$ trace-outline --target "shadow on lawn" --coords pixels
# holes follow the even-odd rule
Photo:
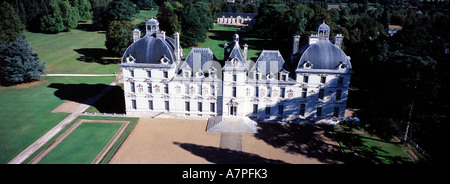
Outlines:
[[[101,113],[118,113],[122,114],[125,113],[125,106],[124,93],[123,89],[119,86],[111,86],[111,90],[102,96],[101,98],[94,102],[90,102],[89,99],[101,93],[105,88],[109,86],[104,84],[73,84],[52,83],[48,87],[57,89],[54,93],[54,95],[63,100],[67,100],[89,105],[93,106]]]
[[[276,148],[280,148],[287,152],[287,153],[300,154],[304,155],[310,158],[315,158],[324,163],[333,164],[340,163],[344,163],[344,157],[338,145],[328,143],[325,139],[329,139],[333,140],[334,138],[331,132],[332,127],[326,126],[298,125],[300,124],[284,124],[262,123],[258,123],[259,129],[255,137],[262,140]]]
[[[197,145],[195,144],[186,143],[172,142],[175,144],[197,156],[204,158],[210,162],[221,164],[287,164],[280,160],[276,160],[264,158],[258,155],[244,152],[208,146]]]
[[[400,156],[390,155],[390,153],[378,146],[368,144],[368,141],[375,142],[383,142],[389,144],[401,144],[401,143],[386,141],[382,139],[377,139],[360,135],[348,130],[343,129],[345,130],[337,131],[335,133],[335,138],[343,144],[343,149],[350,151],[350,153],[346,153],[347,157],[348,163],[367,164],[405,164],[412,163],[408,157],[404,157]]]
[[[103,65],[114,64],[120,63],[120,58],[113,58],[116,57],[107,50],[102,48],[82,48],[80,49],[74,49],[74,51],[83,56],[78,57],[77,60],[86,62],[90,63],[93,62],[98,63]]]

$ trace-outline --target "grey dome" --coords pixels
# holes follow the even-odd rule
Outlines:
[[[309,61],[312,65],[312,69],[336,69],[341,63],[346,65],[349,68],[351,68],[350,60],[348,56],[339,48],[327,40],[319,40],[318,42],[311,45],[307,48],[301,57],[298,64],[298,68],[303,68],[302,66],[304,63]]]
[[[146,25],[159,25],[159,23],[156,19],[153,18],[149,19],[146,23]]]
[[[160,38],[156,38],[155,35],[147,35],[130,45],[123,55],[122,62],[126,62],[126,58],[130,55],[135,59],[135,63],[161,64],[161,60],[165,55],[169,60],[168,64],[172,64],[175,60],[174,49],[174,40],[169,37],[165,37],[165,39]]]

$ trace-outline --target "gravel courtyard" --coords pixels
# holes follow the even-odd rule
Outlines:
[[[112,164],[174,164],[245,163],[257,163],[282,164],[286,163],[295,164],[339,164],[343,163],[341,153],[338,145],[333,139],[331,133],[327,132],[326,128],[313,126],[288,124],[258,124],[258,133],[254,134],[246,133],[229,133],[207,132],[205,131],[207,120],[152,119],[141,118],[133,130],[113,157],[109,163]]]

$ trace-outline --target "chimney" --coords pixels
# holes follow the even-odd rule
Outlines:
[[[248,46],[247,44],[244,44],[244,52],[243,53],[244,59],[246,62],[247,58]]]
[[[226,43],[222,46],[224,46],[224,60],[225,60],[228,54],[227,50],[228,48],[228,44]]]
[[[134,29],[133,32],[133,42],[135,42],[140,39],[141,33],[142,32],[138,29]]]
[[[179,35],[181,35],[177,32],[172,36],[174,36],[175,44],[174,54],[176,58],[176,61],[180,61],[181,57],[180,44],[180,40],[178,39],[180,39]]]
[[[298,35],[294,35],[293,38],[293,45],[292,50],[293,48],[292,53],[293,56],[295,54],[298,53],[299,49],[300,36]]]
[[[160,39],[165,40],[165,31],[159,31],[157,32],[156,33],[156,38],[162,38]]]
[[[334,37],[334,42],[336,43],[334,43],[337,47],[341,48],[342,44],[343,38],[342,34],[336,34]]]

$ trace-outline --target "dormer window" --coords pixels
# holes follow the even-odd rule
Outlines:
[[[169,64],[169,60],[170,61],[166,56],[165,54],[160,60],[161,63],[165,65]]]
[[[266,79],[268,80],[272,80],[276,77],[271,73],[270,73],[266,75]]]
[[[338,66],[338,70],[345,70],[347,67],[348,66],[341,61],[339,65]]]
[[[304,69],[311,69],[313,65],[310,61],[304,61],[304,64],[302,65]]]
[[[198,73],[197,71],[196,73],[196,77],[203,77],[204,75],[204,73],[199,69]]]
[[[260,80],[260,78],[261,74],[259,73],[255,73],[255,80]]]

